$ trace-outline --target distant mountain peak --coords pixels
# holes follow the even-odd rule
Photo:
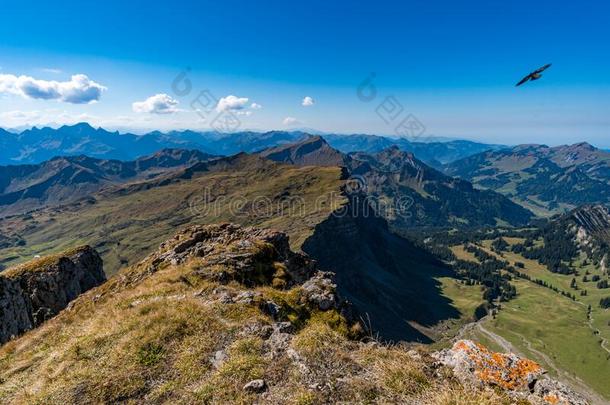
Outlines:
[[[271,160],[303,166],[315,165],[316,166],[340,166],[344,165],[347,156],[330,146],[322,136],[314,135],[306,138],[298,142],[270,148],[260,152],[260,156],[264,157]]]
[[[311,143],[319,143],[328,145],[327,141],[320,135],[318,135],[306,134],[307,138],[298,143],[304,144]]]
[[[543,145],[519,145],[514,148],[477,154],[451,163],[444,167],[444,173],[471,181],[481,188],[485,188],[501,192],[527,208],[534,209],[539,215],[546,216],[563,213],[584,204],[610,204],[610,153],[596,148],[587,142],[580,142],[575,144],[550,147]]]
[[[579,149],[581,148],[588,149],[597,149],[596,147],[585,141],[586,142],[582,142],[576,143],[573,145],[572,146]]]
[[[597,148],[587,142],[582,142],[571,145],[567,145],[565,148],[566,150],[575,151],[585,151],[589,152],[598,150],[597,149]]]
[[[60,128],[60,130],[73,130],[82,132],[85,131],[95,131],[96,129],[86,122],[81,122],[70,126],[71,125],[65,125]]]
[[[415,167],[416,166],[420,167],[427,166],[422,162],[418,160],[412,152],[405,151],[401,150],[398,146],[393,145],[376,154],[376,158],[380,161],[389,164],[390,162],[401,165],[405,163]]]

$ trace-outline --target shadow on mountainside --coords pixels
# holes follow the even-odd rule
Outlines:
[[[429,253],[415,246],[409,241],[391,233],[385,220],[373,214],[366,199],[360,196],[351,196],[349,204],[316,226],[314,234],[305,241],[302,250],[317,260],[322,269],[335,272],[338,289],[341,296],[349,300],[362,318],[370,322],[373,330],[384,341],[416,341],[429,344],[432,340],[407,322],[412,321],[426,327],[435,326],[439,321],[459,317],[459,311],[454,307],[449,299],[441,295],[441,285],[434,277],[454,276],[453,271]]]

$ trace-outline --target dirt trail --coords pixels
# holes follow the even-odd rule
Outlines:
[[[601,331],[594,326],[593,324],[594,320],[592,314],[593,313],[589,313],[588,312],[587,317],[588,318],[587,323],[589,327],[594,333],[595,335],[599,337],[601,341],[600,344],[601,348],[604,350],[609,354],[610,354],[610,350],[605,346],[608,344],[608,340],[601,335]],[[581,303],[584,307],[584,303],[579,302],[580,305]]]

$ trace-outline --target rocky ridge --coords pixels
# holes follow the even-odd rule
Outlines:
[[[601,205],[589,205],[580,207],[572,212],[571,216],[578,226],[588,233],[593,233],[606,232],[610,227],[610,214],[607,208]]]

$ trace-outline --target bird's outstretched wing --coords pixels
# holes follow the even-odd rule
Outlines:
[[[531,76],[531,74],[529,74],[526,76],[517,83],[516,86],[519,86],[530,80]]]
[[[533,73],[541,73],[547,69],[551,66],[551,64],[547,64],[542,67],[534,71]]]
[[[532,72],[526,76],[520,81],[515,86],[519,86],[523,84],[531,79],[534,80],[539,78],[541,73],[547,69],[551,66],[551,64],[547,64]]]

